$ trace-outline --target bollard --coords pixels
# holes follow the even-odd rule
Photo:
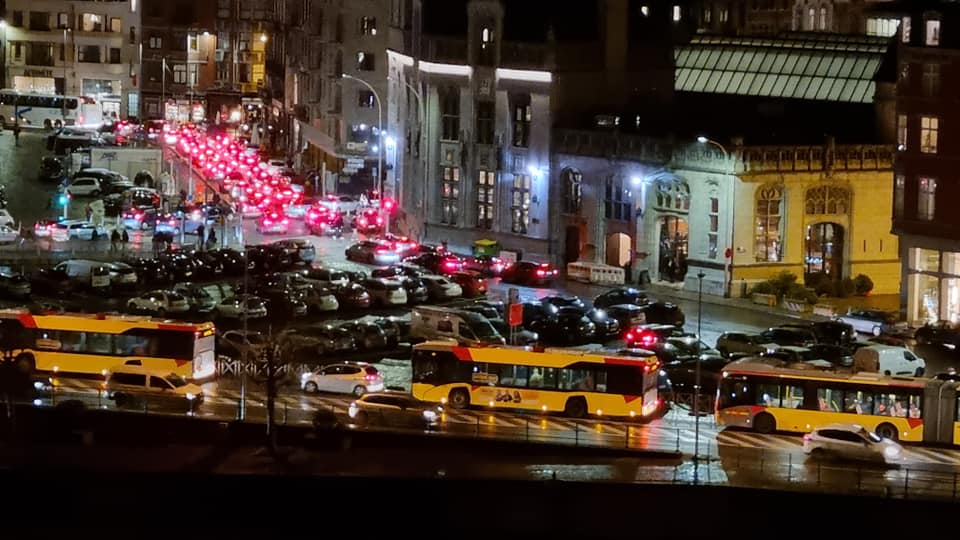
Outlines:
[[[791,483],[792,477],[792,454],[788,454],[788,476],[787,481]]]
[[[678,428],[676,431],[676,451],[679,452],[680,450],[680,431]]]
[[[904,499],[906,500],[908,497],[908,491],[909,479],[910,471],[909,469],[905,469],[904,488]]]

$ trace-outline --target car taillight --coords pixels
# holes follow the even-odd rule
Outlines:
[[[389,249],[383,248],[378,248],[376,251],[376,253],[381,254],[389,253],[390,251]]]
[[[271,220],[267,219],[265,219],[264,222],[264,226],[270,226],[272,224]]]
[[[812,439],[812,438],[811,434],[806,434],[803,436],[803,440],[806,441],[811,441]]]
[[[378,217],[377,220],[376,219],[378,225],[381,225],[383,222],[382,218]]]
[[[543,270],[538,269],[536,272],[536,275],[541,277],[545,275],[547,273]]]
[[[283,219],[281,223],[285,225],[289,223],[288,219]]]
[[[368,374],[364,377],[366,381],[376,381],[379,377],[379,375],[373,374]]]

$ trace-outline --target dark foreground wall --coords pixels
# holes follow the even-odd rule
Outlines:
[[[0,473],[5,527],[32,525],[35,531],[58,525],[112,536],[121,528],[178,527],[182,538],[197,537],[197,528],[213,528],[220,534],[266,526],[275,538],[328,538],[341,531],[353,538],[397,537],[402,538],[683,538],[702,535],[714,538],[823,538],[816,531],[830,531],[829,538],[838,538],[837,533],[859,531],[872,537],[911,538],[942,528],[957,508],[945,504],[782,493],[708,487],[577,484],[552,482],[496,482],[259,476],[195,476],[184,474],[143,475],[83,474],[52,470],[28,475],[9,471]]]

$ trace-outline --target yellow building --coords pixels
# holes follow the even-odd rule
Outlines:
[[[834,279],[868,275],[874,283],[873,294],[897,294],[900,290],[900,268],[897,237],[891,234],[893,146],[871,145],[835,146],[829,144],[822,146],[787,147],[744,147],[735,149],[736,169],[734,187],[733,246],[730,271],[732,295],[738,295],[755,283],[769,278],[782,271],[792,272],[802,279],[821,272]]]

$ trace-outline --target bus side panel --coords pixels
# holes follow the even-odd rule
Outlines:
[[[922,424],[918,422],[912,427],[906,417],[899,417],[883,416],[824,411],[816,411],[801,409],[790,409],[769,407],[765,410],[775,417],[777,430],[801,433],[806,433],[814,429],[835,423],[856,423],[874,432],[880,424],[889,423],[896,427],[900,435],[900,440],[909,441],[923,441],[923,429]]]
[[[168,359],[78,354],[67,354],[59,352],[52,352],[33,350],[28,352],[34,355],[37,371],[95,375],[102,375],[104,371],[109,371],[116,366],[124,364],[129,361],[139,361],[145,368],[169,371],[188,378],[192,376],[192,362],[176,361]]]

